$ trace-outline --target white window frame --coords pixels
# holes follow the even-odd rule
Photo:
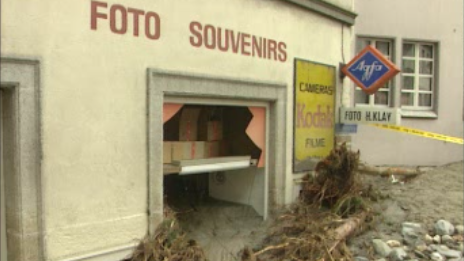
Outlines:
[[[387,104],[375,104],[375,94],[368,95],[369,101],[368,103],[356,103],[356,91],[362,91],[361,87],[356,86],[353,99],[355,107],[373,107],[371,106],[388,108],[393,106],[393,94],[394,84],[393,79],[389,81],[383,86],[388,86],[388,88],[381,87],[376,92],[387,92],[388,102]],[[371,41],[370,45],[375,48],[377,42],[389,42],[389,55],[384,55],[385,58],[393,62],[395,57],[394,54],[394,48],[395,44],[394,39],[388,38],[383,38],[364,36],[358,36],[356,39],[356,47],[359,41]],[[356,50],[356,53],[358,53],[362,50]]]
[[[437,74],[437,60],[438,53],[437,51],[438,47],[437,43],[433,42],[420,41],[404,40],[401,45],[402,50],[405,44],[410,44],[414,45],[414,57],[406,57],[403,52],[403,50],[401,54],[401,64],[403,64],[403,60],[414,60],[415,73],[404,73],[402,67],[401,78],[400,105],[401,109],[405,111],[411,111],[412,112],[416,111],[421,112],[434,112],[435,108],[436,99],[437,91],[437,80],[436,82]],[[419,89],[419,81],[421,77],[424,78],[432,78],[431,85],[431,91],[425,91]],[[425,61],[432,62],[432,74],[420,74],[420,61]],[[432,58],[420,57],[420,45],[425,45],[432,46]],[[419,94],[431,94],[431,106],[419,106]],[[403,89],[403,78],[404,76],[414,77],[414,89]],[[413,93],[413,105],[403,105],[401,97],[403,93]],[[405,112],[404,116],[414,116],[413,114],[409,115]]]

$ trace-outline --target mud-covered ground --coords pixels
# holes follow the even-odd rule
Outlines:
[[[464,176],[463,161],[438,167],[423,169],[424,173],[414,178],[401,182],[393,183],[391,177],[372,176],[361,174],[364,186],[371,185],[385,197],[373,203],[372,207],[376,213],[374,225],[363,232],[350,238],[347,243],[354,256],[363,256],[373,260],[372,239],[378,238],[386,241],[393,239],[402,242],[401,229],[401,223],[406,222],[420,223],[431,232],[434,223],[440,219],[444,219],[454,224],[464,224]],[[187,233],[187,237],[194,239],[202,246],[209,260],[214,261],[239,260],[239,251],[246,246],[255,247],[261,245],[269,227],[271,220],[265,222],[251,207],[247,206],[208,199],[195,204],[195,211],[185,203],[183,209],[189,211],[179,216],[180,223]]]
[[[381,192],[386,198],[375,203],[373,207],[378,214],[374,227],[355,237],[349,240],[348,244],[354,255],[369,256],[369,252],[372,251],[371,245],[372,239],[377,238],[385,240],[395,239],[401,241],[401,224],[404,222],[413,222],[422,224],[427,230],[431,231],[435,222],[440,219],[444,219],[454,224],[464,224],[464,178],[463,161],[429,169],[422,174],[403,183],[392,183],[391,177],[387,178],[367,176],[363,176],[364,184],[371,184]]]

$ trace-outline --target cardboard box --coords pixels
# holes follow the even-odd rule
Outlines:
[[[205,158],[209,158],[218,157],[220,156],[220,142],[218,141],[207,141],[209,142],[205,142],[205,148],[204,150]]]
[[[199,140],[206,141],[218,141],[223,139],[223,126],[221,121],[207,121],[198,126],[198,136]]]
[[[198,124],[198,120],[201,110],[200,108],[188,108],[188,107],[183,109],[181,115],[179,125],[179,141],[195,141],[197,140],[198,128],[197,130]]]
[[[170,142],[163,142],[163,163],[171,163],[172,161],[172,143]]]
[[[178,160],[199,159],[205,158],[205,142],[193,141],[182,141],[178,142],[172,142],[172,161]]]

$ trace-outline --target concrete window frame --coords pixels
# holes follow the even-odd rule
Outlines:
[[[5,193],[8,200],[6,208],[7,227],[8,256],[10,261],[23,260],[43,260],[43,238],[41,186],[41,132],[40,117],[41,113],[40,104],[40,70],[39,61],[1,57],[1,80],[3,116],[10,115],[2,120],[8,121],[8,131],[3,134],[8,135],[3,145],[6,159],[2,164],[4,165],[5,183]]]
[[[401,71],[401,78],[406,77],[414,77],[414,88],[408,92],[404,90],[403,81],[401,79],[400,101],[399,105],[401,109],[402,117],[417,118],[438,118],[438,108],[439,84],[439,69],[440,43],[436,41],[428,41],[413,39],[402,39],[401,48],[401,58],[402,62]],[[422,77],[426,77],[426,74],[422,74],[419,72],[420,68],[420,61],[431,62],[433,67],[430,75],[432,87],[430,92],[419,90],[419,84],[418,80]],[[423,45],[432,46],[432,58],[426,58],[420,57],[419,48]],[[418,105],[419,101],[418,95],[420,94],[431,95],[431,106],[422,106]],[[410,73],[404,72],[403,63],[404,60],[414,61],[414,65],[417,71]],[[407,106],[402,104],[401,94],[412,94],[414,98],[414,102],[412,106]],[[407,44],[414,45],[414,56],[410,57],[405,56],[403,48]]]
[[[269,153],[269,184],[268,192],[270,204],[284,204],[285,193],[286,129],[286,124],[287,102],[287,85],[283,83],[261,82],[245,79],[239,79],[181,72],[163,70],[147,68],[147,124],[148,200],[148,232],[153,233],[156,226],[163,220],[163,189],[158,189],[163,187],[163,168],[162,157],[163,123],[162,119],[163,111],[163,104],[166,96],[173,97],[208,98],[219,100],[243,100],[269,103],[269,123],[269,142],[266,146]]]

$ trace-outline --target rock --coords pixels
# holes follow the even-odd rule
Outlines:
[[[437,251],[441,250],[446,251],[450,249],[445,245],[431,245],[433,251]]]
[[[421,224],[417,223],[409,222],[403,222],[402,225],[403,228],[408,227],[406,228],[411,228],[417,230],[421,230],[422,228]]]
[[[437,235],[433,237],[433,242],[436,243],[440,244],[441,242],[441,237],[438,235]]]
[[[416,246],[415,250],[417,250],[421,252],[423,252],[427,250],[427,246],[424,244],[422,245],[420,245]]]
[[[432,259],[430,260],[437,261],[444,261],[444,257],[439,254],[438,252],[433,252],[435,253],[432,253],[430,257]]]
[[[390,247],[392,248],[395,247],[400,247],[401,245],[401,243],[399,241],[395,240],[389,240],[385,243]]]
[[[462,257],[462,253],[461,252],[456,250],[449,249],[447,250],[437,250],[440,254],[448,258],[460,258]]]
[[[454,226],[449,222],[445,220],[441,219],[443,220],[438,220],[435,224],[434,228],[437,235],[453,235],[455,230]]]
[[[392,251],[391,249],[386,243],[379,239],[375,239],[371,242],[373,243],[373,247],[375,251],[379,256],[383,257],[387,257],[390,253]]]
[[[426,234],[424,238],[424,240],[426,244],[430,244],[433,243],[433,238],[428,234]]]
[[[357,256],[353,259],[356,261],[369,261],[369,259],[365,257],[359,256]]]
[[[458,225],[456,226],[455,227],[455,233],[459,235],[464,235],[464,226],[462,225]]]
[[[443,235],[441,238],[442,243],[447,243],[452,242],[454,241],[452,237],[449,235]]]
[[[449,249],[447,246],[443,245],[433,246],[434,251],[435,251],[444,256],[448,258],[461,258],[462,256],[462,252],[455,250]]]
[[[374,261],[388,261],[384,258],[380,258],[382,259],[377,259]]]
[[[447,261],[464,261],[464,258],[454,258],[452,259],[447,259]]]
[[[461,235],[453,235],[452,237],[454,241],[458,242],[462,242],[464,241],[464,237]]]
[[[414,251],[415,256],[422,259],[423,260],[427,259],[427,255],[421,251],[417,250]]]
[[[460,243],[457,248],[457,250],[462,251],[460,252],[464,254],[464,244],[462,243]]]
[[[402,224],[402,229],[401,233],[403,237],[403,240],[406,245],[414,246],[421,243],[422,241],[421,239],[424,232],[421,225],[417,223],[405,222],[403,223]]]
[[[403,248],[394,248],[391,252],[389,256],[392,261],[402,261],[407,257],[407,253],[405,252]]]
[[[432,252],[436,250],[435,249],[436,245],[435,244],[432,244],[428,245],[428,251]]]

